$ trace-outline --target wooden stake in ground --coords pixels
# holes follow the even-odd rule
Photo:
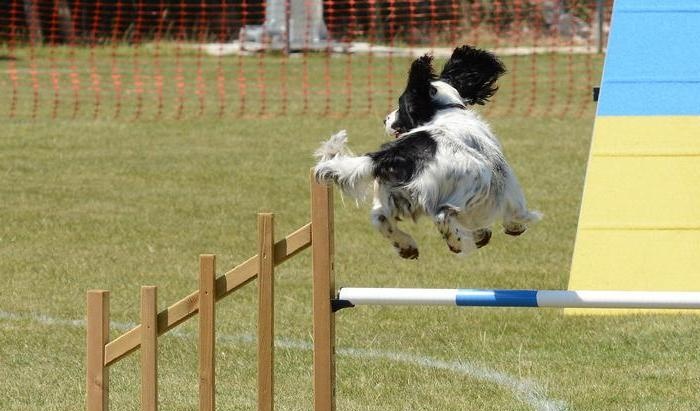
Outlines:
[[[158,406],[157,377],[157,357],[158,353],[157,344],[157,287],[153,286],[141,286],[141,407],[142,411],[156,411]]]
[[[213,411],[215,407],[215,292],[214,286],[215,282],[215,255],[200,255],[199,301],[199,411]]]
[[[87,333],[86,392],[86,411],[109,411],[109,372],[104,362],[105,346],[109,341],[109,292],[102,290],[90,290],[87,294]]]
[[[331,300],[335,294],[334,271],[334,228],[332,187],[320,184],[316,180],[312,169],[310,178],[311,190],[312,242],[313,302],[313,369],[314,411],[335,411],[335,324],[331,304]]]
[[[274,214],[260,213],[258,217],[258,260],[259,264],[258,287],[259,292],[258,331],[258,411],[272,411],[274,407],[274,289]]]

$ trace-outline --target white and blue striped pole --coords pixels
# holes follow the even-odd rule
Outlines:
[[[601,291],[597,290],[583,291],[547,290],[451,289],[388,288],[341,288],[334,306],[340,308],[358,305],[436,305],[486,307],[538,307],[583,308],[656,309],[700,309],[700,292],[650,291]]]

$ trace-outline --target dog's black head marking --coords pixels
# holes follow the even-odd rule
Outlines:
[[[399,99],[399,108],[395,122],[390,126],[399,133],[404,133],[429,121],[433,118],[436,110],[432,103],[432,97],[437,90],[430,84],[437,79],[432,66],[432,56],[425,55],[415,60],[412,64],[409,73],[407,85],[405,90]]]
[[[502,62],[493,54],[487,51],[474,48],[468,45],[464,45],[455,49],[443,69],[439,77],[434,73],[432,62],[432,56],[426,55],[420,57],[413,62],[410,69],[406,88],[399,100],[399,107],[390,128],[397,134],[402,134],[429,122],[439,109],[460,107],[464,109],[466,105],[484,104],[495,94],[498,89],[496,82],[506,71]],[[449,85],[455,89],[459,95],[453,97],[440,94],[436,96],[437,93],[445,93],[436,89],[435,81],[440,81]]]

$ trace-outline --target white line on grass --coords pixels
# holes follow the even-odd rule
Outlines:
[[[535,382],[527,379],[521,379],[499,371],[472,362],[446,361],[434,358],[401,352],[355,348],[337,348],[336,355],[354,358],[383,360],[431,369],[446,371],[498,385],[511,391],[515,397],[527,404],[537,411],[565,411],[569,408],[564,401],[549,399],[543,389]],[[41,313],[25,314],[0,311],[0,320],[17,321],[29,320],[45,325],[58,326],[85,327],[85,320],[79,319],[66,319],[54,318]],[[310,351],[313,344],[304,341],[285,339],[275,339],[275,346],[282,349]],[[217,334],[217,341],[224,343],[255,343],[255,337],[251,335],[235,335]],[[111,321],[110,326],[115,329],[125,331],[134,327],[138,324]],[[171,329],[170,334],[180,338],[195,338],[194,334]]]

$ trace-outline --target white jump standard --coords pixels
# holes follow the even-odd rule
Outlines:
[[[644,291],[604,291],[528,290],[490,289],[433,289],[411,288],[346,288],[339,289],[338,298],[332,302],[334,310],[359,305],[436,305],[482,307],[544,307],[567,308],[608,308],[631,309],[700,309],[700,292]]]

